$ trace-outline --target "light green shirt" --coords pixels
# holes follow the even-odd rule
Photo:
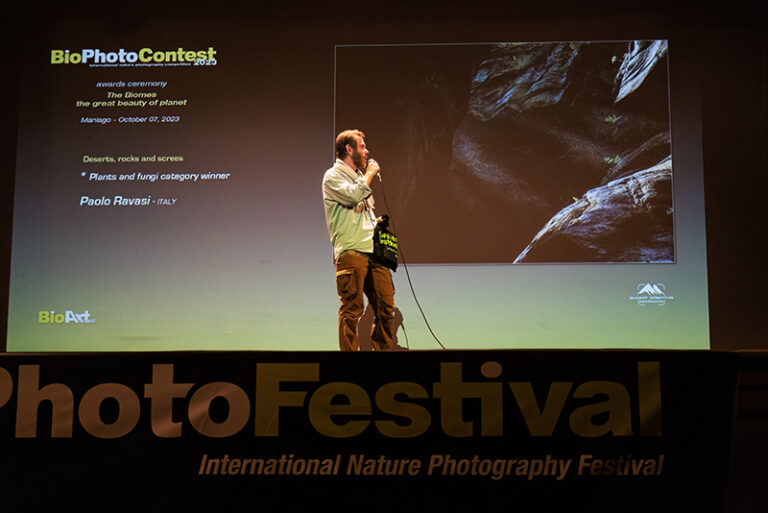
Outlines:
[[[326,221],[334,254],[335,261],[343,251],[352,250],[367,253],[373,253],[373,234],[375,226],[375,217],[373,213],[373,200],[371,196],[371,189],[367,184],[362,173],[349,167],[338,158],[332,167],[325,172],[322,185]]]

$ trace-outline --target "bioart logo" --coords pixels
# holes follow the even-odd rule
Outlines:
[[[95,319],[92,318],[89,311],[85,310],[81,313],[77,313],[72,310],[67,310],[62,313],[57,313],[52,310],[48,310],[44,311],[38,311],[38,324],[84,324],[95,323]]]
[[[662,283],[647,283],[638,283],[636,295],[628,297],[631,300],[642,306],[650,304],[654,304],[662,307],[668,301],[675,298],[666,294],[666,286]]]

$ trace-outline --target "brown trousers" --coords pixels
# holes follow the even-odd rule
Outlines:
[[[364,300],[362,296],[366,295],[374,313],[374,318],[371,337],[374,350],[387,350],[395,347],[395,312],[394,287],[389,269],[375,262],[371,255],[354,251],[344,251],[338,258],[336,264],[336,275],[337,289],[341,303],[339,310],[339,342],[341,351],[358,351],[360,346],[357,331],[358,323],[364,312]]]

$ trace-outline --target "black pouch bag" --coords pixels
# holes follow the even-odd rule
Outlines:
[[[398,241],[396,236],[387,229],[389,222],[389,217],[385,214],[380,222],[379,220],[374,230],[373,239],[373,250],[374,258],[382,265],[396,272],[398,264]]]

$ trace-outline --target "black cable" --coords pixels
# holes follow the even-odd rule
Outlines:
[[[443,350],[447,349],[434,333],[418,300],[413,286],[407,266],[406,261],[398,239],[398,252],[403,264],[411,292],[427,328],[431,335]],[[382,194],[382,198],[384,199],[385,206],[390,213],[389,215],[395,234],[398,231],[395,224],[391,209],[388,203],[381,178],[380,177],[380,182]]]

